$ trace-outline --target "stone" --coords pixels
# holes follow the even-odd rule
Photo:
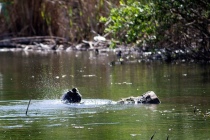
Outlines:
[[[122,99],[116,102],[119,104],[157,104],[161,103],[159,99],[155,93],[154,91],[149,91],[140,96],[135,97],[131,96],[126,98],[122,98]]]

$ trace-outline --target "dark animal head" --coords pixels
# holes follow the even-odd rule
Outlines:
[[[73,88],[72,91],[75,93],[78,91],[77,88]]]

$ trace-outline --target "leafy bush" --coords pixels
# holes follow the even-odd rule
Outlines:
[[[176,49],[180,49],[186,52],[190,52],[192,57],[199,59],[210,60],[210,4],[209,0],[175,0],[171,1],[167,0],[153,0],[147,1],[127,0],[120,0],[120,6],[115,8],[111,10],[109,17],[106,18],[102,17],[101,21],[105,22],[106,27],[105,32],[112,33],[112,37],[122,42],[129,43],[133,43],[142,44],[139,46],[145,45],[145,44],[151,47],[154,46],[158,46],[162,48],[166,48],[172,51]]]
[[[133,0],[128,0],[126,4],[123,0],[121,0],[120,3],[120,7],[114,8],[112,9],[108,18],[101,17],[101,21],[106,22],[107,27],[104,32],[109,32],[113,34],[114,38],[126,43],[133,43],[131,42],[142,43],[149,42],[155,39],[156,37],[156,28],[158,25],[155,18],[154,3],[150,2],[146,4],[142,4],[141,2]]]

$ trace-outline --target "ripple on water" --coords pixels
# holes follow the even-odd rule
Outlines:
[[[49,123],[45,126],[48,127],[53,127],[60,126],[71,118],[75,119],[79,117],[75,114],[94,114],[98,112],[105,111],[109,108],[110,109],[112,109],[112,107],[106,107],[116,103],[110,100],[92,99],[83,99],[81,104],[64,104],[59,100],[31,100],[28,111],[28,113],[26,116],[26,111],[28,104],[29,100],[14,100],[0,101],[0,108],[1,106],[0,115],[0,121],[1,125],[0,128],[13,129],[24,127],[28,127],[30,123],[31,124],[35,122],[39,122],[45,119]],[[75,126],[75,128],[82,128],[82,126]],[[56,122],[60,119],[59,123]],[[21,125],[16,125],[19,124]]]
[[[81,104],[64,104],[59,100],[31,100],[28,111],[28,116],[33,117],[48,117],[61,114],[69,114],[67,115],[82,114],[86,113],[89,114],[93,114],[99,111],[105,105],[111,105],[116,103],[110,100],[92,99],[83,99]],[[28,103],[28,101],[26,100],[9,100],[7,101],[0,101],[0,108],[1,106],[0,115],[0,119],[14,119],[21,118],[26,116],[26,111]]]

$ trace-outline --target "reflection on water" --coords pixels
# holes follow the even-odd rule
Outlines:
[[[160,62],[156,63],[128,63],[121,65],[110,66],[109,62],[116,60],[114,53],[110,52],[104,53],[97,56],[92,52],[87,52],[82,52],[37,53],[27,52],[16,52],[18,53],[4,52],[0,52],[0,139],[75,139],[119,139],[123,140],[136,139],[150,139],[152,135],[156,132],[154,139],[166,139],[169,134],[169,139],[178,140],[191,140],[193,139],[206,140],[210,139],[209,128],[210,119],[209,115],[210,109],[209,99],[210,87],[210,68],[208,65],[190,64],[164,64]],[[130,96],[138,96],[149,90],[155,91],[161,101],[161,105],[117,105],[114,101]],[[61,95],[73,86],[77,87],[83,96],[82,104],[62,104],[60,100]],[[25,114],[29,99],[32,99],[28,111],[28,115]]]

